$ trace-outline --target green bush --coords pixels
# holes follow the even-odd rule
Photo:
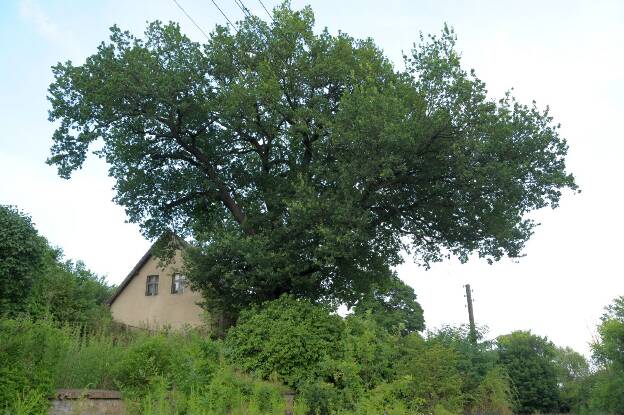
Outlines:
[[[181,362],[181,353],[184,351],[177,349],[165,335],[156,335],[141,338],[135,343],[130,345],[120,361],[117,368],[116,375],[116,383],[123,390],[127,390],[132,392],[145,390],[147,385],[155,378],[159,376],[170,378],[172,374],[176,372],[176,368]]]
[[[68,339],[68,345],[66,353],[59,358],[54,379],[55,388],[91,388],[114,389],[117,366],[122,359],[126,350],[123,344],[122,335],[106,330],[91,334],[83,332],[83,326],[66,326],[63,333]]]
[[[477,388],[474,395],[474,399],[470,408],[472,413],[480,414],[489,413],[501,415],[511,415],[513,407],[515,403],[515,397],[511,381],[505,370],[501,367],[493,367],[485,376]]]
[[[88,270],[82,261],[75,262],[63,260],[62,250],[48,248],[44,260],[44,267],[34,283],[31,295],[28,301],[28,314],[35,318],[43,318],[49,316],[57,322],[83,326],[87,330],[95,331],[105,328],[112,320],[109,309],[105,304],[112,293],[112,287],[107,284],[104,278],[100,277]]]
[[[389,383],[381,384],[367,393],[365,397],[358,403],[353,413],[359,415],[371,415],[384,414],[393,415],[422,414],[426,403],[424,399],[414,397],[411,392],[411,377],[405,377]]]
[[[344,324],[341,317],[330,312],[327,308],[288,296],[282,296],[280,299],[265,303],[263,306],[242,312],[236,326],[229,330],[225,342],[227,358],[234,364],[246,371],[257,375],[264,379],[273,378],[295,387],[308,379],[317,379],[321,374],[321,363],[327,360],[335,360],[341,353],[340,347]]]
[[[0,319],[0,409],[17,411],[14,406],[17,401],[21,402],[25,405],[36,401],[41,403],[32,408],[34,412],[46,409],[48,400],[37,400],[32,397],[50,395],[54,386],[53,379],[57,369],[57,361],[66,353],[68,346],[68,338],[62,330],[45,321],[34,322],[26,319],[14,320]]]
[[[523,414],[536,412],[545,413],[553,412],[559,410],[559,387],[557,377],[557,369],[555,365],[556,347],[546,338],[535,335],[528,331],[517,331],[510,334],[498,337],[497,341],[498,363],[504,367],[513,383],[517,396],[515,403],[514,412]]]
[[[0,229],[2,233],[0,240],[0,316],[15,316],[27,311],[27,304],[34,284],[40,274],[43,267],[43,261],[47,248],[47,241],[39,235],[32,222],[30,217],[12,206],[0,205]]]
[[[299,399],[306,403],[306,415],[332,415],[345,406],[341,398],[340,393],[333,384],[325,382],[316,381],[303,384],[299,390]]]
[[[399,346],[400,337],[392,335],[377,322],[377,318],[368,313],[359,315],[351,315],[346,318],[344,340],[345,358],[357,363],[358,367],[358,374],[364,387],[368,389],[372,389],[381,383],[394,379],[396,370],[395,365],[400,353]]]
[[[419,409],[432,411],[437,407],[442,407],[449,411],[459,413],[463,408],[465,399],[462,389],[462,377],[458,367],[459,356],[455,350],[438,342],[427,342],[416,334],[410,334],[402,339],[400,352],[401,356],[397,363],[397,374],[399,378],[402,392],[400,396],[407,404],[409,409]]]

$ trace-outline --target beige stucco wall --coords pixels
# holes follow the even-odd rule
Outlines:
[[[164,269],[160,267],[160,261],[155,257],[151,257],[136,274],[111,305],[111,310],[114,320],[131,326],[157,329],[168,326],[175,328],[181,328],[186,325],[196,326],[202,323],[202,316],[204,312],[197,304],[201,299],[201,294],[191,291],[189,287],[185,287],[183,294],[171,294],[171,286],[173,275],[180,270],[181,256],[179,251],[171,264],[165,265]],[[145,296],[147,275],[159,275],[159,281],[158,294],[154,296]]]

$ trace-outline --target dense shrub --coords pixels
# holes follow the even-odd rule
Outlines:
[[[232,363],[246,371],[256,374],[265,379],[271,377],[291,386],[297,386],[308,379],[317,379],[321,374],[321,363],[327,360],[333,360],[339,356],[344,323],[341,317],[331,313],[327,308],[288,296],[282,296],[280,299],[266,303],[262,306],[241,313],[238,324],[229,331],[225,341],[227,357]]]
[[[296,388],[295,415],[326,415],[431,414],[435,415],[496,413],[510,415],[514,397],[508,367],[497,362],[513,362],[519,368],[523,360],[532,371],[537,366],[532,338],[511,339],[497,350],[487,341],[470,342],[464,328],[445,328],[429,335],[391,333],[368,313],[339,317],[323,307],[286,297],[244,313],[240,325],[230,331],[225,341],[212,340],[198,331],[154,333],[122,330],[113,325],[103,326],[96,331],[84,329],[82,325],[61,325],[55,320],[0,319],[0,413],[42,415],[46,412],[47,397],[52,388],[121,388],[131,414],[249,414],[284,414],[284,380]],[[589,372],[583,359],[566,349],[557,349],[552,361],[561,395],[560,409],[571,408],[570,403],[581,413],[617,413],[622,404],[620,391],[624,384],[615,355],[603,364],[595,375]],[[618,352],[614,344],[606,345],[610,354]]]
[[[110,313],[104,302],[110,297],[113,288],[107,284],[104,278],[96,275],[87,269],[84,263],[65,260],[61,250],[53,247],[36,230],[29,216],[10,206],[0,205],[0,229],[2,233],[0,237],[0,317],[28,316],[33,319],[50,318],[63,323],[81,324],[89,329],[94,329],[110,319]]]
[[[469,407],[472,413],[481,414],[488,413],[502,415],[511,415],[515,401],[515,395],[511,381],[507,373],[504,368],[497,366],[489,370],[485,375],[472,395],[473,399]]]
[[[554,362],[556,353],[555,346],[546,338],[535,335],[527,331],[518,331],[497,338],[498,361],[506,370],[510,377],[517,393],[517,400],[513,412],[524,414],[538,412],[545,413],[559,411],[559,387],[557,381],[557,370]]]
[[[33,286],[43,267],[43,259],[48,246],[44,238],[40,236],[31,221],[30,217],[11,206],[0,205],[0,229],[2,233],[0,240],[0,315],[14,316],[26,311],[29,297]]]
[[[127,349],[120,344],[121,334],[114,334],[109,330],[105,330],[95,333],[84,334],[81,326],[65,326],[61,334],[69,339],[66,351],[58,360],[54,383],[57,388],[80,388],[84,387],[108,389],[114,389],[117,366]]]
[[[345,332],[343,336],[344,340],[345,358],[357,363],[359,376],[362,383],[367,389],[371,389],[382,383],[394,378],[396,370],[395,365],[399,355],[399,343],[400,339],[379,325],[376,318],[371,312],[360,315],[352,315],[347,317],[345,321]]]
[[[28,302],[28,312],[31,317],[36,318],[49,317],[59,322],[81,325],[90,330],[96,330],[109,323],[111,319],[109,310],[105,303],[112,293],[112,287],[107,284],[104,278],[97,275],[86,268],[85,264],[80,261],[75,263],[64,259],[61,250],[48,248],[43,260],[44,264],[41,272],[34,283],[32,292]]]
[[[62,331],[45,322],[33,322],[29,320],[14,320],[0,319],[0,409],[10,410],[18,399],[25,400],[34,400],[37,396],[46,398],[53,388],[57,362],[67,349],[67,340]],[[32,408],[33,413],[43,410],[47,405],[47,400],[36,399],[39,404]]]
[[[457,359],[456,366],[461,376],[462,384],[461,388],[465,409],[471,412],[495,412],[501,414],[509,413],[514,403],[511,381],[506,371],[497,363],[498,355],[492,341],[483,340],[485,329],[477,327],[476,334],[476,341],[471,337],[469,326],[463,325],[458,327],[445,326],[428,334],[428,342],[441,344],[453,350],[456,354]]]
[[[409,404],[411,408],[431,411],[438,407],[453,412],[460,412],[464,403],[464,396],[462,392],[462,379],[458,366],[458,353],[452,349],[438,342],[428,342],[414,333],[403,338],[401,346],[401,356],[397,364],[397,373],[404,391],[403,398]]]
[[[119,331],[113,326],[97,333],[85,332],[81,326],[60,325],[50,320],[18,320],[0,319],[0,413],[37,415],[47,413],[48,397],[54,388],[121,388],[131,413],[142,414],[226,414],[229,409],[232,413],[259,414],[284,414],[284,403],[282,397],[283,386],[258,380],[235,372],[221,358],[221,344],[195,333],[151,333]]]

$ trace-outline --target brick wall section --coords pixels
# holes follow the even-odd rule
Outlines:
[[[125,408],[119,391],[103,390],[59,389],[58,389],[55,394],[50,400],[51,406],[48,415],[125,415]],[[284,392],[284,397],[286,405],[285,415],[293,415],[294,392]]]
[[[116,391],[104,390],[59,389],[50,400],[51,404],[49,415],[125,415],[125,408],[120,393]]]

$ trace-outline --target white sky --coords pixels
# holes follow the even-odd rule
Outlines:
[[[624,227],[620,218],[622,179],[620,161],[624,148],[621,124],[624,107],[624,0],[600,1],[417,1],[295,0],[292,7],[312,4],[319,28],[327,25],[333,33],[340,29],[356,37],[371,37],[399,66],[402,51],[408,51],[420,32],[439,32],[445,22],[455,28],[465,68],[474,68],[494,98],[513,86],[515,95],[528,104],[534,98],[542,107],[548,104],[570,146],[568,167],[576,176],[583,193],[563,197],[560,209],[536,212],[541,225],[525,249],[526,257],[514,262],[505,260],[491,266],[477,259],[463,265],[453,261],[437,264],[429,272],[408,262],[399,269],[400,276],[416,289],[429,328],[467,321],[463,285],[470,282],[474,290],[476,322],[490,327],[490,337],[523,328],[548,337],[560,346],[570,346],[586,354],[604,305],[624,292],[619,250]],[[118,284],[150,245],[139,234],[137,225],[125,223],[124,209],[112,203],[112,182],[102,161],[92,158],[68,182],[57,177],[55,169],[45,165],[53,127],[47,120],[46,89],[52,78],[49,67],[60,60],[83,61],[108,34],[108,27],[114,24],[140,34],[148,20],[178,21],[190,37],[201,42],[203,37],[171,0],[98,2],[26,0],[0,3],[0,204],[14,204],[31,214],[39,230],[54,244],[63,248],[69,258],[82,259],[95,272],[107,275],[110,282]],[[178,0],[206,31],[225,21],[209,0]],[[240,19],[242,14],[231,0],[216,1],[231,19]],[[246,5],[259,16],[266,17],[257,0],[245,0]],[[278,1],[263,0],[269,8]]]

